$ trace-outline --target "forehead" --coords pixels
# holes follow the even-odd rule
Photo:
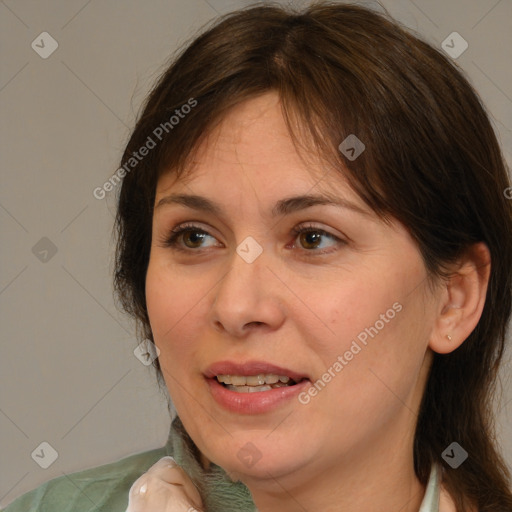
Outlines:
[[[246,101],[232,108],[214,128],[190,156],[184,173],[177,178],[172,172],[165,173],[160,177],[157,187],[157,199],[171,189],[189,186],[199,187],[207,191],[222,184],[227,185],[234,192],[241,181],[249,181],[253,188],[262,188],[269,192],[273,189],[287,187],[290,191],[303,192],[314,187],[316,191],[339,189],[347,193],[347,185],[343,173],[333,167],[312,150],[312,146],[308,141],[304,141],[299,149],[295,145],[283,115],[279,96],[274,92],[268,92],[263,95]]]

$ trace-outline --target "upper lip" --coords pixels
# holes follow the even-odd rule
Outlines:
[[[287,376],[296,382],[309,378],[305,374],[283,367],[262,361],[253,360],[244,362],[224,361],[217,362],[208,367],[204,374],[207,378],[213,378],[219,375],[251,376],[261,374],[273,374],[281,376]]]

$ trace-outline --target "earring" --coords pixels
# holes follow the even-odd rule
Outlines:
[[[451,340],[452,342],[452,337],[450,335],[446,335],[446,336],[450,342]]]

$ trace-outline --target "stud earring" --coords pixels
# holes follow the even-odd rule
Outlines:
[[[446,335],[446,336],[450,342],[451,340],[452,342],[452,337],[450,335]]]

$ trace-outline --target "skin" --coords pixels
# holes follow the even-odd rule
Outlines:
[[[396,221],[385,225],[348,186],[342,176],[318,160],[305,162],[297,152],[288,133],[276,94],[268,93],[239,105],[229,112],[196,153],[187,174],[179,179],[167,172],[158,181],[155,205],[171,193],[198,194],[218,203],[223,213],[219,216],[172,203],[155,207],[150,259],[146,279],[147,306],[154,339],[160,351],[160,364],[170,394],[183,424],[205,458],[216,463],[249,487],[259,511],[343,510],[365,512],[386,510],[417,511],[425,493],[413,470],[413,438],[417,414],[433,353],[452,351],[469,336],[481,315],[488,278],[489,254],[481,243],[454,267],[454,278],[431,287],[419,250],[403,225]],[[269,414],[245,415],[227,411],[215,402],[202,374],[212,363],[223,360],[263,360],[309,375],[314,383],[346,352],[357,335],[377,322],[397,302],[403,307],[306,406],[294,398]],[[328,205],[317,205],[276,218],[270,216],[276,201],[296,195],[331,192],[362,211]],[[208,234],[202,239],[185,235],[178,239],[178,249],[164,246],[170,230],[187,221]],[[236,253],[236,247],[249,235],[261,245],[263,253],[250,265]],[[249,468],[236,455],[248,441],[256,447],[262,459]],[[292,229],[303,224],[330,233],[316,238],[293,234]]]

